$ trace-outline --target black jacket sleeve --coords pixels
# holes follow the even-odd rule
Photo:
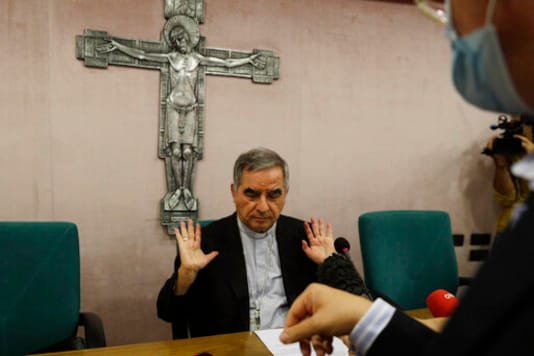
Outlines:
[[[176,283],[176,273],[174,273],[164,284],[160,291],[158,295],[157,304],[157,313],[159,318],[165,321],[169,322],[173,322],[173,317],[175,313],[175,306],[174,299],[177,298],[174,294],[174,291]]]
[[[365,356],[392,355],[420,355],[425,346],[433,340],[438,334],[432,330],[401,311],[396,310],[390,321],[383,331],[380,333]]]

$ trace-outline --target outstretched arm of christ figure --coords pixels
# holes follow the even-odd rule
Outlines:
[[[129,47],[111,39],[108,43],[101,44],[96,47],[97,51],[101,53],[108,53],[113,51],[118,50],[126,54],[138,59],[145,60],[150,60],[160,62],[169,62],[169,53],[151,53],[140,49]]]
[[[215,57],[206,57],[196,52],[196,55],[202,65],[207,65],[225,67],[231,68],[240,66],[249,63],[253,66],[257,68],[262,69],[265,67],[266,63],[265,59],[264,59],[259,52],[248,57],[237,59],[227,58],[229,59],[223,59]]]

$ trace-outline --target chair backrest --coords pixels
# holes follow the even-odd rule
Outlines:
[[[22,355],[36,351],[72,336],[77,329],[80,307],[80,265],[77,225],[69,222],[0,222],[0,355]]]
[[[431,210],[395,210],[369,212],[361,215],[358,220],[359,237],[366,284],[369,288],[385,295],[393,300],[403,309],[413,309],[426,307],[426,297],[433,291],[437,289],[444,289],[454,294],[458,288],[458,266],[452,238],[450,218],[447,212]]]
[[[201,228],[202,228],[210,224],[215,221],[217,220],[215,219],[209,219],[205,220],[199,220],[198,223],[200,224]]]

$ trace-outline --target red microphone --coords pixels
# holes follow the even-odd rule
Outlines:
[[[445,317],[449,316],[453,313],[456,308],[458,304],[458,299],[451,293],[443,289],[438,289],[433,292],[427,297],[426,302],[428,308],[434,317]]]

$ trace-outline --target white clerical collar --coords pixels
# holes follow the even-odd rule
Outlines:
[[[274,233],[276,228],[276,221],[266,232],[260,233],[255,232],[242,223],[238,216],[237,217],[237,221],[239,229],[241,233],[242,234],[250,238],[255,239],[260,239],[270,236],[268,235],[273,235],[274,237]]]

